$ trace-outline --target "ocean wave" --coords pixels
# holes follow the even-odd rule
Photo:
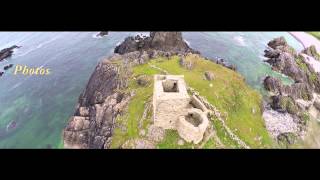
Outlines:
[[[19,87],[20,85],[21,87],[22,82],[20,82],[16,84],[7,91],[11,91]]]
[[[97,33],[92,34],[92,38],[99,39],[103,38],[105,36],[98,36],[99,32],[95,32]]]
[[[46,41],[42,42],[36,46],[34,47],[32,47],[28,50],[21,54],[18,54],[14,57],[19,57],[24,56],[43,47],[48,44],[60,38],[62,36],[56,36]]]
[[[190,42],[186,40],[183,41],[186,42],[188,46],[190,46]]]

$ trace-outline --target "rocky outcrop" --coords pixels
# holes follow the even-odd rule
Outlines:
[[[309,105],[313,105],[314,96],[314,92],[320,93],[320,79],[319,73],[315,72],[314,68],[306,60],[302,54],[298,53],[291,47],[290,47],[282,36],[273,40],[268,43],[268,48],[265,52],[266,61],[271,65],[273,70],[284,74],[290,77],[294,80],[294,83],[290,85],[283,85],[279,79],[268,76],[263,81],[265,89],[272,93],[269,100],[268,105],[272,109],[265,108],[264,117],[267,125],[272,131],[279,143],[287,145],[293,144],[296,139],[292,137],[301,137],[305,132],[309,118],[309,113],[307,112]],[[311,50],[303,50],[307,53],[313,52],[311,47]],[[291,127],[290,129],[284,128],[284,124]]]
[[[4,70],[7,70],[13,67],[13,64],[9,64],[9,65],[4,66]]]
[[[106,36],[108,35],[108,31],[100,31],[97,35],[97,37],[101,37]]]
[[[309,86],[307,83],[295,83],[292,85],[291,86],[287,85],[283,85],[281,81],[275,77],[267,76],[264,80],[264,85],[265,89],[275,94],[276,95],[280,95],[289,96],[293,98],[294,99],[298,99],[311,100],[313,97],[313,91]]]
[[[124,109],[129,101],[131,94],[127,94],[119,91],[117,91],[127,86],[127,77],[131,72],[126,70],[131,68],[128,66],[125,71],[122,67],[112,62],[119,57],[114,56],[99,63],[91,77],[84,92],[80,95],[79,102],[77,106],[75,114],[70,118],[69,122],[64,131],[64,136],[63,134],[65,148],[92,148],[97,149],[104,148],[108,148],[110,144],[114,126],[115,119]]]
[[[124,41],[123,43],[116,47],[114,52],[116,53],[123,54],[130,52],[137,51],[145,51],[149,52],[149,50],[155,50],[174,53],[179,53],[181,54],[190,52],[199,54],[199,52],[194,50],[189,47],[182,37],[182,33],[180,32],[150,32],[150,36],[148,37],[142,37],[138,35],[134,37],[127,37]]]
[[[17,48],[20,48],[20,46],[14,45],[8,48],[2,49],[0,52],[0,62],[7,58],[11,57],[14,51],[13,50]]]

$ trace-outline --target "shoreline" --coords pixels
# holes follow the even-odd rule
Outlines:
[[[315,46],[317,51],[320,52],[320,41],[318,39],[311,35],[305,32],[288,32],[291,36],[295,38],[303,47],[304,49],[311,46],[312,45],[314,45]]]

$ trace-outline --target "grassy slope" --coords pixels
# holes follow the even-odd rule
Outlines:
[[[265,147],[269,147],[273,144],[265,128],[260,109],[261,97],[258,93],[247,86],[243,79],[239,74],[224,67],[203,59],[199,59],[189,56],[188,58],[196,61],[196,67],[192,70],[185,69],[180,66],[178,57],[173,57],[169,60],[161,58],[151,60],[150,63],[167,71],[171,74],[184,75],[187,85],[197,90],[203,96],[207,98],[210,103],[217,107],[219,111],[226,114],[226,123],[229,127],[236,134],[252,148]],[[117,119],[117,123],[124,125],[128,129],[122,132],[120,128],[116,128],[113,139],[111,148],[116,148],[130,138],[139,138],[139,133],[138,122],[141,118],[144,110],[145,104],[152,97],[153,86],[152,82],[148,87],[141,87],[137,85],[136,80],[132,77],[128,90],[135,90],[136,94],[129,104],[127,113]],[[166,137],[164,141],[158,144],[157,148],[192,148],[194,145],[186,143],[182,146],[176,145],[179,137],[176,131],[167,131]],[[219,121],[213,121],[217,134],[220,139],[227,148],[237,148],[237,144],[230,139],[221,125]],[[151,76],[160,73],[158,70],[154,69],[147,64],[136,66],[133,71],[134,77],[144,74]],[[211,81],[204,80],[204,72],[209,70],[215,74],[215,79]],[[211,140],[203,147],[208,148],[215,148],[215,142]],[[144,127],[151,123],[151,113],[145,122]],[[261,136],[261,143],[254,139]],[[254,108],[255,113],[252,112]]]
[[[320,32],[307,32],[312,35],[318,39],[320,40]]]

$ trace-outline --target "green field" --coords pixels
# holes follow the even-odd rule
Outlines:
[[[138,125],[147,104],[151,101],[153,89],[153,74],[161,74],[161,71],[151,66],[155,66],[174,75],[184,75],[187,85],[191,87],[197,91],[219,110],[223,116],[228,127],[243,141],[252,148],[268,148],[273,147],[273,141],[269,136],[264,124],[261,113],[261,95],[246,84],[243,78],[240,74],[233,71],[222,66],[201,58],[197,56],[189,55],[186,59],[194,63],[194,67],[191,71],[184,68],[179,64],[179,57],[176,56],[169,59],[163,58],[152,59],[148,64],[139,65],[133,68],[133,74],[130,80],[128,91],[134,91],[135,95],[132,98],[124,115],[118,117],[116,121],[117,125],[114,132],[111,148],[118,148],[129,139],[144,138],[138,134],[141,129]],[[180,138],[176,132],[172,130],[166,132],[165,139],[156,145],[157,148],[196,148],[198,147],[187,143],[181,146],[176,143]],[[218,137],[223,144],[225,148],[238,148],[238,144],[231,139],[219,121],[213,119],[212,123]],[[144,87],[137,84],[136,78],[142,75],[150,76],[151,80],[150,84]],[[148,111],[148,115],[143,122],[143,127],[147,132],[147,128],[152,122],[152,113]],[[214,80],[209,81],[204,78],[204,71],[210,71],[214,73]],[[216,148],[216,142],[211,138],[202,148]]]
[[[320,32],[307,32],[312,35],[318,39],[320,40]]]

